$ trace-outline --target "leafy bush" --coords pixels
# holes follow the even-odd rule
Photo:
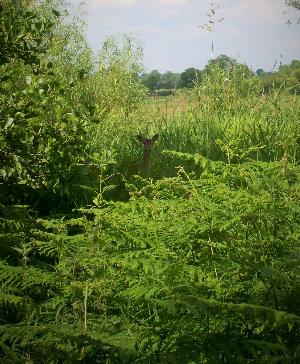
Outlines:
[[[91,150],[96,149],[102,125],[109,117],[119,119],[127,117],[143,100],[145,90],[138,80],[138,75],[141,70],[140,59],[140,48],[128,37],[124,37],[124,44],[120,45],[112,38],[107,39],[100,54],[97,68],[92,60],[91,52],[82,36],[82,25],[70,22],[70,16],[64,17],[65,12],[63,6],[54,10],[50,3],[27,6],[22,0],[15,3],[5,2],[1,13],[4,51],[1,66],[1,85],[0,110],[1,114],[0,153],[3,164],[0,168],[0,182],[5,184],[4,196],[10,190],[14,190],[11,194],[11,202],[28,202],[40,205],[48,205],[48,211],[55,210],[54,206],[66,204],[66,199],[72,199],[67,205],[83,202],[85,198],[73,198],[77,194],[85,194],[86,188],[77,184],[80,178],[94,161],[91,157]],[[92,178],[97,182],[97,172]],[[18,32],[24,35],[18,37]]]
[[[1,182],[6,184],[25,185],[30,188],[35,189],[45,188],[56,191],[63,191],[67,189],[70,167],[84,150],[85,140],[85,117],[70,99],[67,93],[74,90],[75,84],[73,80],[59,76],[54,64],[48,57],[49,43],[59,14],[58,10],[51,10],[46,14],[41,14],[38,7],[30,7],[21,1],[17,1],[13,4],[5,1],[1,12],[2,24],[1,28],[4,35],[4,55],[0,66],[1,78],[1,87],[0,110],[1,115],[0,154],[3,161],[0,172]]]

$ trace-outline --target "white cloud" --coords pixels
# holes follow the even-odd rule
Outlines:
[[[287,9],[282,0],[234,0],[231,5],[227,14],[225,14],[225,19],[229,21],[233,21],[236,19],[243,19],[243,22],[248,21],[253,23],[258,23],[264,26],[275,26],[284,23],[284,17],[283,12]]]
[[[165,9],[162,13],[163,16],[167,18],[171,18],[176,17],[182,12],[179,11],[181,10],[177,8],[173,8],[171,9]]]
[[[165,7],[170,7],[186,5],[190,0],[155,0],[157,1],[149,0],[95,0],[86,0],[86,4],[89,6],[90,5],[97,8],[101,6],[112,7],[132,7],[138,5],[146,6]]]
[[[190,1],[188,0],[159,0],[156,2],[160,5],[165,6],[171,6],[184,5],[188,3]]]
[[[90,5],[97,8],[101,6],[114,7],[129,7],[133,6],[137,4],[137,0],[87,0],[86,3],[88,6]]]

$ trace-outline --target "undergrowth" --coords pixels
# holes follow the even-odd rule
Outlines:
[[[41,363],[74,362],[78,360],[88,363],[282,363],[295,363],[300,359],[299,242],[299,167],[285,161],[269,163],[251,162],[240,164],[228,164],[210,161],[203,156],[177,153],[177,158],[194,160],[195,169],[201,170],[201,178],[195,178],[180,167],[176,177],[153,182],[139,178],[136,183],[128,186],[131,197],[127,203],[102,201],[101,207],[84,210],[76,217],[61,217],[39,220],[28,231],[27,238],[12,246],[9,254],[2,253],[2,258],[9,258],[15,264],[1,263],[1,297],[2,307],[1,350],[6,362],[28,361]],[[6,225],[7,234],[13,229],[17,235],[17,228]]]

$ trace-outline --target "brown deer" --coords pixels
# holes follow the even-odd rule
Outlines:
[[[143,136],[139,135],[136,136],[138,141],[142,143],[144,145],[143,154],[143,162],[141,166],[141,171],[143,175],[148,177],[150,174],[150,159],[152,148],[154,143],[158,138],[158,134],[156,134],[151,138],[150,139]]]

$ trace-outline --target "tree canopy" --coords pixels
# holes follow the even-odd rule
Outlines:
[[[195,85],[195,83],[201,81],[201,72],[200,70],[193,67],[186,69],[185,71],[181,73],[180,78],[180,86],[184,88],[186,87],[189,88]]]

